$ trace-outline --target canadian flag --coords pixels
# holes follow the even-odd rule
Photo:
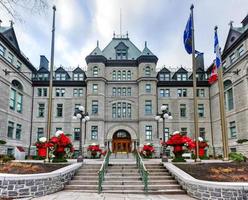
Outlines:
[[[214,65],[211,71],[211,74],[208,80],[209,84],[212,84],[218,80],[217,69],[216,65]]]

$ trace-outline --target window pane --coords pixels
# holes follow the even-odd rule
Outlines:
[[[38,105],[38,117],[44,117],[45,108],[45,104],[42,103]]]
[[[9,121],[8,124],[8,133],[7,134],[8,138],[13,138],[14,128],[14,122]]]
[[[10,109],[15,110],[16,98],[16,91],[13,89],[11,89],[10,94],[10,98],[9,105]]]
[[[37,139],[42,138],[40,137],[44,137],[44,128],[38,128],[37,131]]]
[[[98,138],[98,126],[92,126],[91,129],[91,140],[97,140]]]
[[[152,140],[152,126],[145,126],[145,139],[148,140]]]
[[[17,112],[22,113],[23,101],[23,95],[19,93],[17,95]]]
[[[204,104],[198,104],[198,113],[199,117],[204,117]]]
[[[57,117],[63,117],[63,104],[57,104]]]
[[[16,139],[20,140],[21,138],[22,125],[18,124],[17,123],[16,130]]]
[[[80,128],[74,128],[74,140],[79,141],[80,139]]]
[[[94,115],[98,113],[98,101],[97,100],[93,100],[92,103],[92,114]]]
[[[150,100],[146,100],[145,103],[145,114],[152,114],[152,101]]]

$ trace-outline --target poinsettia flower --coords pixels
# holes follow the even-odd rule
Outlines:
[[[55,136],[58,137],[65,132],[61,131],[63,130],[58,130],[57,132],[56,130]]]
[[[202,137],[198,137],[198,141],[202,142],[203,140],[203,138]]]
[[[39,137],[39,142],[45,143],[47,140],[47,138],[45,137],[41,137],[40,139]]]

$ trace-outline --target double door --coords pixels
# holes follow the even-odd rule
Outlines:
[[[114,139],[112,142],[112,151],[113,153],[122,152],[130,153],[132,148],[131,144],[132,146],[132,144],[130,139]]]

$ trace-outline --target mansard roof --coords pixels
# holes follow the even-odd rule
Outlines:
[[[115,60],[116,58],[116,47],[124,47],[128,48],[127,59],[128,60],[135,60],[141,55],[141,51],[130,41],[128,37],[124,38],[120,37],[121,38],[114,37],[108,45],[104,48],[102,52],[103,52],[103,56],[109,60]]]
[[[145,46],[141,54],[142,55],[143,55],[146,56],[144,55],[149,56],[153,56],[154,55],[151,51],[147,46],[147,42],[145,42]]]
[[[164,67],[158,72],[161,73],[170,73],[172,72],[165,67]]]
[[[0,33],[4,34],[3,35],[13,46],[14,47],[19,51],[20,51],[20,49],[18,43],[13,27],[0,27]]]
[[[42,67],[36,72],[39,73],[49,73],[49,70],[44,67]]]

